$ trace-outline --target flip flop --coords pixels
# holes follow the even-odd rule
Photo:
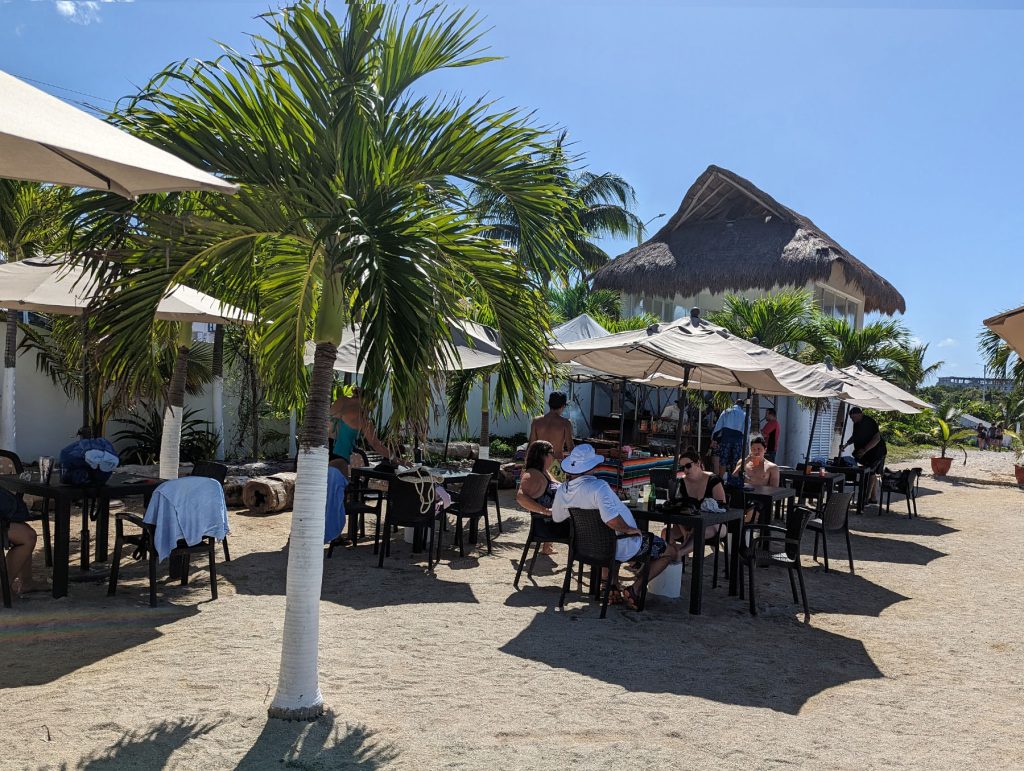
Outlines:
[[[639,596],[634,591],[634,586],[629,586],[622,593],[622,602],[626,605],[629,610],[635,611],[639,610]]]

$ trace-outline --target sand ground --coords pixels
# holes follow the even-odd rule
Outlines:
[[[221,566],[220,599],[210,603],[206,571],[197,569],[191,586],[164,585],[159,609],[145,605],[144,567],[132,566],[116,598],[106,598],[104,584],[72,584],[72,596],[58,601],[38,595],[0,613],[0,768],[488,768],[851,768],[1024,767],[1024,664],[1022,578],[1024,492],[1013,487],[942,481],[924,477],[919,519],[870,512],[853,520],[856,575],[850,575],[838,542],[829,574],[810,559],[810,538],[805,543],[806,576],[813,617],[803,624],[783,574],[759,571],[760,616],[710,582],[709,560],[704,616],[688,616],[685,601],[652,600],[644,614],[615,609],[601,622],[595,607],[574,596],[563,613],[555,610],[563,562],[544,562],[535,583],[516,593],[510,585],[528,522],[505,495],[505,535],[497,538],[493,556],[460,557],[448,549],[433,576],[398,542],[384,569],[377,569],[368,544],[336,553],[326,564],[321,615],[321,686],[330,714],[315,724],[268,723],[265,714],[276,680],[284,604],[287,514],[260,518],[232,512],[232,562]]]

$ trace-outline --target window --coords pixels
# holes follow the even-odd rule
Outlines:
[[[816,302],[824,315],[840,319],[844,319],[853,327],[857,326],[859,307],[858,301],[822,286],[815,288],[814,297]]]

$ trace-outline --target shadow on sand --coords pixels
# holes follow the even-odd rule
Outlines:
[[[61,771],[68,771],[72,768],[90,771],[113,771],[126,768],[164,768],[175,751],[191,741],[199,738],[213,731],[221,723],[202,723],[194,719],[180,719],[172,721],[162,721],[147,729],[127,732],[113,745],[101,753],[96,753],[85,756],[72,766],[65,763],[60,766]]]

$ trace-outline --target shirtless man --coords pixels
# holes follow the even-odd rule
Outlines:
[[[567,398],[564,392],[552,392],[548,398],[549,412],[534,419],[531,424],[529,439],[530,444],[540,439],[548,442],[552,445],[555,461],[561,461],[574,447],[572,422],[561,415],[567,404]]]
[[[348,477],[352,453],[356,448],[360,435],[384,460],[399,461],[390,448],[381,441],[377,435],[374,423],[365,413],[361,400],[360,389],[354,388],[351,397],[341,396],[330,407],[332,446],[331,444],[332,465]]]

